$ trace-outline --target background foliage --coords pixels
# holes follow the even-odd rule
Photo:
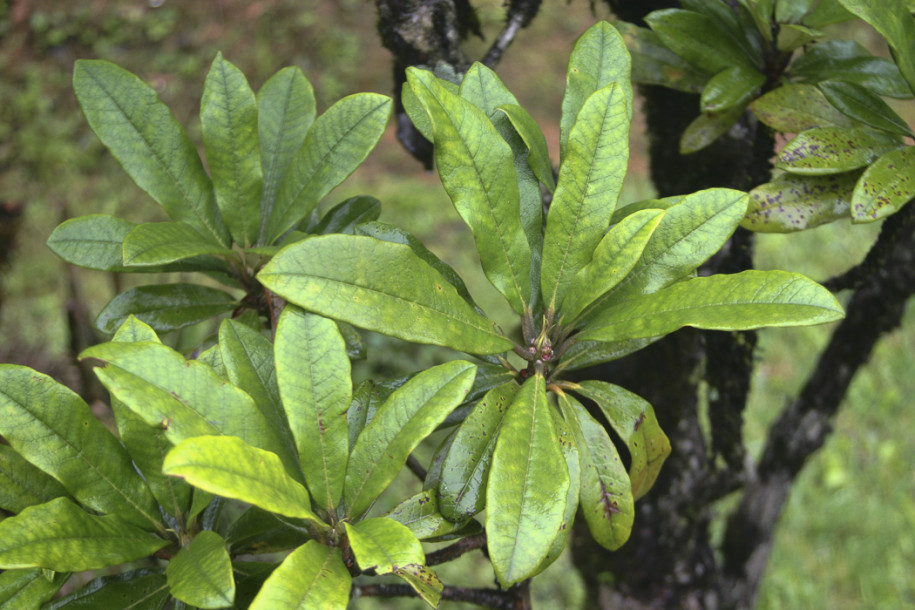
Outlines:
[[[135,221],[160,220],[147,197],[137,190],[89,131],[77,110],[70,83],[74,59],[85,57],[106,58],[134,72],[153,85],[197,143],[201,141],[196,111],[204,75],[217,49],[241,68],[256,88],[282,65],[298,64],[315,84],[320,112],[341,96],[358,91],[390,92],[389,57],[377,41],[374,12],[364,1],[317,1],[171,3],[155,1],[62,4],[54,1],[14,2],[0,2],[0,205],[23,203],[24,217],[13,265],[2,269],[5,298],[0,314],[0,359],[30,365],[81,388],[80,372],[70,366],[72,331],[87,332],[89,322],[113,293],[128,287],[103,273],[66,269],[43,246],[48,233],[62,218],[90,213],[112,213]],[[905,566],[915,564],[915,476],[911,471],[915,450],[904,431],[915,428],[915,414],[904,405],[915,389],[911,374],[915,344],[911,307],[905,329],[882,342],[868,370],[857,378],[837,422],[837,433],[806,469],[788,504],[761,598],[761,607],[903,607],[915,603],[915,590],[905,577]],[[372,193],[384,202],[383,221],[399,224],[419,237],[470,281],[470,289],[485,311],[509,313],[496,292],[479,276],[473,279],[475,249],[435,178],[406,157],[389,132],[369,161],[331,200],[335,202],[355,193]],[[498,70],[510,88],[540,122],[552,146],[559,142],[556,124],[565,62],[572,40],[595,20],[586,3],[548,2],[530,29],[523,31]],[[746,430],[750,438],[762,438],[764,426],[796,389],[827,333],[827,329],[765,330]],[[860,260],[876,230],[841,222],[794,236],[761,236],[758,241],[757,267],[792,269],[822,280]],[[444,360],[441,350],[409,346],[395,362],[381,352],[391,339],[370,337],[369,360],[356,371],[357,376],[402,374]],[[575,606],[577,593],[557,571],[570,569],[561,563],[535,587],[535,594],[558,605]],[[652,194],[644,172],[644,146],[635,127],[630,179],[623,200],[632,201]],[[499,1],[482,3],[483,30],[490,37],[498,29]],[[840,33],[877,49],[873,32],[863,28]],[[214,329],[206,328],[173,338],[179,349]]]

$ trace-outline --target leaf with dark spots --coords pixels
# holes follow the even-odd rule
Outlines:
[[[854,189],[861,172],[853,171],[825,176],[804,176],[785,174],[750,191],[750,201],[746,216],[740,223],[744,228],[757,232],[787,233],[816,227],[848,216]]]

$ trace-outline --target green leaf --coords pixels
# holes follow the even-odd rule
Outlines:
[[[770,91],[753,101],[750,106],[756,116],[764,123],[775,130],[787,133],[799,133],[808,129],[819,127],[833,127],[848,128],[853,125],[852,121],[830,104],[821,91],[813,85],[801,84],[787,84]]]
[[[477,367],[465,361],[452,361],[423,371],[395,391],[378,410],[374,418],[367,425],[354,444],[346,470],[344,488],[344,499],[348,515],[355,517],[362,515],[396,476],[415,447],[462,401],[473,383]]]
[[[554,370],[554,374],[562,370],[576,370],[600,363],[612,361],[644,348],[654,342],[657,338],[613,342],[577,341],[566,350],[562,356],[561,364]]]
[[[827,80],[838,80],[855,83],[869,89],[878,95],[896,98],[912,98],[912,91],[894,62],[886,58],[873,56],[865,47],[851,40],[830,40],[812,46],[791,63],[791,74],[811,83]]]
[[[731,5],[720,2],[708,2],[704,0],[681,0],[680,4],[685,9],[705,15],[715,22],[722,32],[732,40],[755,65],[761,66],[765,63],[764,52],[765,40],[749,10],[739,4]]]
[[[253,505],[242,513],[229,525],[226,537],[229,548],[232,555],[273,553],[291,549],[305,543],[310,538],[307,534],[308,522],[302,519],[282,518],[257,506]]]
[[[825,175],[844,172],[867,166],[883,154],[902,147],[898,136],[861,128],[847,129],[826,127],[806,130],[794,138],[784,146],[779,154],[776,167],[793,174],[814,175]]]
[[[424,601],[434,608],[438,608],[440,603],[444,587],[443,583],[432,569],[424,565],[412,564],[396,567],[392,572],[410,585]]]
[[[628,49],[632,56],[631,61],[632,81],[643,84],[659,85],[669,88],[690,93],[700,93],[711,75],[693,66],[665,46],[657,35],[647,28],[640,27],[621,21],[611,23],[622,36]]]
[[[22,457],[12,447],[0,443],[0,509],[14,513],[18,513],[30,506],[43,503],[58,497],[68,496],[66,489],[55,479],[38,468]]]
[[[537,179],[545,185],[550,192],[554,191],[556,186],[553,175],[553,170],[545,137],[539,126],[530,114],[518,104],[504,104],[497,107],[498,110],[504,113],[529,150],[528,162]]]
[[[409,247],[361,236],[327,235],[308,239],[285,248],[264,267],[257,277],[262,284],[289,301],[311,311],[343,320],[356,326],[415,342],[443,345],[472,353],[497,353],[511,348],[510,341],[497,332],[491,322],[474,311],[441,275],[413,253]]]
[[[713,330],[746,330],[764,327],[818,324],[837,320],[844,316],[843,308],[826,289],[804,276],[787,272],[750,270],[731,275],[718,275],[695,278],[678,283],[652,294],[615,302],[601,311],[579,335],[582,340],[613,341],[661,336],[684,326]]]
[[[281,184],[269,216],[266,244],[271,243],[306,217],[320,200],[352,173],[365,159],[380,139],[391,113],[392,105],[390,98],[375,93],[361,93],[346,97],[335,104],[314,121],[301,147],[295,155]]]
[[[576,513],[579,507],[580,485],[581,476],[580,471],[579,453],[570,427],[565,421],[557,409],[550,409],[550,414],[554,425],[570,479],[570,483],[566,497],[562,524],[558,533],[544,559],[538,567],[538,572],[544,570],[559,558],[566,546],[571,536]]]
[[[188,222],[226,247],[231,241],[215,202],[212,185],[203,168],[199,155],[182,127],[177,123],[169,110],[158,98],[154,90],[128,71],[102,60],[77,60],[74,71],[73,84],[77,99],[92,129],[137,185],[159,203],[174,220]]]
[[[474,62],[463,77],[459,90],[459,96],[469,101],[482,111],[485,115],[491,119],[497,114],[497,108],[502,105],[511,104],[517,105],[518,101],[499,78],[493,70],[479,62]]]
[[[915,196],[915,147],[911,146],[892,151],[882,156],[866,169],[855,186],[851,201],[851,213],[853,222],[859,223],[875,221],[895,213]]]
[[[661,429],[651,405],[639,396],[615,385],[599,381],[583,381],[573,389],[595,402],[628,449],[631,461],[629,472],[633,496],[636,501],[650,490],[659,474],[661,467],[671,451],[670,441]]]
[[[317,234],[344,233],[352,235],[356,225],[377,220],[381,212],[381,205],[378,199],[368,196],[359,196],[350,198],[331,208],[310,232]]]
[[[339,549],[326,546],[316,541],[312,540],[297,549],[287,557],[266,581],[251,605],[249,610],[273,610],[279,608],[294,610],[309,610],[313,608],[345,609],[349,601],[351,586],[351,577],[344,563]]]
[[[122,245],[125,237],[132,231],[136,224],[114,216],[98,214],[72,218],[57,226],[48,238],[47,245],[55,254],[68,263],[86,268],[107,271],[120,271],[124,270]]]
[[[184,440],[170,451],[163,464],[163,473],[183,478],[193,485],[211,493],[248,502],[269,511],[290,517],[318,520],[311,510],[308,494],[304,487],[289,476],[276,454],[256,448],[233,436],[200,436]]]
[[[1,365],[0,370],[0,435],[24,458],[62,483],[69,493],[83,504],[100,512],[115,514],[124,521],[149,530],[161,528],[160,519],[154,498],[143,480],[134,469],[129,457],[118,441],[94,416],[90,408],[78,395],[49,377],[26,367],[14,365]]]
[[[439,483],[439,505],[443,516],[455,522],[462,522],[482,510],[485,506],[487,481],[493,453],[504,416],[519,388],[515,381],[509,381],[489,391],[476,405],[459,427],[444,458],[441,469],[441,479]]]
[[[148,324],[158,332],[166,332],[179,329],[199,323],[234,309],[239,305],[238,300],[231,295],[221,290],[194,284],[176,283],[172,284],[142,286],[128,290],[117,295],[103,308],[96,320],[96,326],[103,332],[111,334],[131,315]]]
[[[168,541],[128,524],[117,515],[97,516],[88,514],[67,498],[57,498],[47,503],[27,508],[18,515],[0,521],[0,568],[7,569],[40,567],[60,572],[76,572],[103,568],[143,558],[168,545]]]
[[[634,502],[630,481],[617,451],[603,426],[592,418],[581,404],[568,394],[559,394],[559,404],[564,417],[572,432],[579,453],[580,467],[580,497],[581,509],[590,531],[596,542],[609,550],[615,550],[624,544],[629,537],[634,519]]]
[[[18,569],[16,570],[7,570],[0,572],[0,606],[5,610],[28,610],[41,607],[43,603],[52,598],[71,576],[67,573],[54,573],[52,578],[48,578],[45,569]],[[56,608],[56,604],[49,607]]]
[[[268,221],[279,189],[294,155],[301,147],[314,120],[316,109],[315,97],[310,83],[298,67],[290,66],[279,71],[264,84],[257,95],[258,134],[263,177],[263,192],[260,204],[261,208],[260,229],[258,243],[265,244]]]
[[[161,265],[203,255],[231,255],[232,251],[202,234],[192,225],[186,222],[157,222],[137,225],[123,240],[123,256],[124,266],[142,266]]]
[[[442,537],[461,530],[467,525],[468,519],[458,521],[450,520],[441,514],[439,495],[433,490],[426,490],[410,497],[403,501],[383,516],[403,524],[420,540]]]
[[[167,581],[171,595],[186,603],[199,608],[223,608],[232,606],[235,595],[235,583],[233,578],[231,560],[227,551],[224,539],[213,531],[201,531],[191,540],[190,544],[180,550],[170,561],[166,570]]]
[[[147,343],[106,343],[90,347],[80,355],[81,360],[87,358],[100,361],[95,373],[110,392],[151,425],[163,427],[171,443],[177,443],[189,437],[222,434],[239,437],[249,444],[268,451],[278,451],[272,444],[274,436],[267,432],[268,422],[249,395],[221,378],[207,365],[192,360],[188,361],[179,353],[164,345]]]
[[[529,273],[531,260],[530,247],[522,227],[520,213],[520,193],[511,150],[484,113],[470,102],[450,92],[429,72],[411,68],[407,72],[408,82],[431,118],[435,134],[435,155],[440,177],[459,214],[472,231],[484,271],[488,279],[506,298],[516,312],[521,313],[530,296],[531,289]]]
[[[594,250],[608,228],[627,169],[629,121],[625,91],[615,83],[593,93],[585,102],[570,132],[564,157],[560,168],[556,191],[549,209],[544,239],[541,284],[545,306],[555,310],[560,306],[576,273],[590,261]]]
[[[684,155],[693,153],[703,149],[729,130],[744,112],[745,106],[734,106],[728,109],[715,113],[702,113],[688,125],[681,136],[679,147],[679,152]]]
[[[659,37],[666,46],[688,62],[708,72],[716,73],[736,65],[751,69],[755,68],[752,61],[717,22],[708,16],[691,11],[676,9],[665,9],[651,12],[645,19],[649,26]]]
[[[254,94],[242,72],[218,52],[206,77],[201,103],[200,116],[204,146],[213,184],[216,201],[224,221],[236,243],[243,247],[257,243],[260,217],[260,203],[263,190],[263,179],[258,136],[258,109]]]
[[[702,112],[707,113],[715,113],[737,107],[744,108],[757,93],[766,81],[766,77],[756,69],[739,65],[724,69],[709,80],[702,92],[700,103]]]
[[[860,173],[856,171],[824,176],[811,176],[783,174],[771,182],[763,184],[750,191],[750,202],[746,216],[740,223],[744,228],[758,232],[786,233],[816,227],[848,216],[853,192]]]
[[[628,295],[651,293],[687,276],[720,249],[733,233],[746,211],[748,195],[739,191],[728,189],[708,189],[685,196],[677,203],[668,208],[649,240],[638,262],[616,288],[595,301],[591,311],[595,311],[605,303],[610,294],[615,300]]]
[[[607,232],[594,251],[592,260],[575,275],[561,309],[562,319],[568,322],[573,320],[597,299],[617,285],[631,270],[639,260],[651,236],[663,218],[664,211],[656,209],[644,209],[626,217]]]
[[[72,610],[83,608],[90,610],[102,608],[118,608],[134,610],[163,610],[171,598],[163,569],[146,569],[131,570],[94,579],[73,593],[58,599],[43,607],[43,610],[57,610],[61,609]]]
[[[592,95],[614,83],[618,86],[618,94],[626,106],[627,120],[632,118],[632,105],[631,60],[623,39],[616,29],[606,22],[599,22],[592,26],[577,40],[569,59],[566,78],[566,86],[562,103],[560,127],[560,153],[561,165],[565,164],[569,138],[583,106]]]
[[[304,312],[293,306],[286,306],[277,324],[275,350],[277,383],[308,487],[318,507],[333,515],[342,495],[344,474],[349,452],[347,414],[352,398],[351,369],[344,342],[335,324],[332,320]]]
[[[860,0],[839,0],[843,7],[869,24],[883,36],[893,51],[895,60],[902,74],[913,91],[915,91],[915,20],[912,15],[904,0],[887,0],[878,5]]]
[[[565,461],[549,411],[552,407],[547,400],[544,378],[538,374],[522,385],[503,420],[490,468],[486,502],[486,531],[490,557],[499,582],[505,587],[533,576],[550,549],[563,523],[565,502],[559,500],[566,497],[570,481]]]
[[[776,46],[777,50],[782,53],[791,53],[801,47],[807,45],[816,40],[823,37],[826,34],[822,31],[798,24],[783,24],[780,25],[777,37]]]
[[[295,441],[281,401],[274,358],[274,349],[269,339],[259,332],[236,321],[227,319],[222,322],[219,331],[219,350],[229,381],[252,397],[258,410],[262,413],[266,424],[265,435],[272,437],[269,444],[281,459],[288,474],[303,483]]]
[[[421,543],[406,526],[391,519],[382,517],[366,519],[355,523],[344,522],[349,543],[361,571],[374,569],[377,574],[389,574],[399,567],[411,564],[425,564],[425,556]]]
[[[859,85],[838,80],[821,82],[817,85],[830,103],[844,114],[875,129],[904,136],[915,136],[911,129],[901,117],[885,102],[878,95]]]

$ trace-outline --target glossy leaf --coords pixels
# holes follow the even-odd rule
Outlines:
[[[503,419],[518,390],[518,385],[513,381],[508,381],[486,393],[458,428],[441,466],[441,479],[438,486],[440,510],[445,517],[455,522],[462,522],[482,510],[485,506],[487,482],[493,453]]]
[[[266,581],[250,606],[250,610],[271,610],[278,608],[293,610],[309,610],[313,608],[345,609],[349,601],[351,585],[351,577],[344,563],[339,549],[323,545],[313,540],[306,543],[287,556]]]
[[[163,570],[144,568],[96,578],[74,592],[58,599],[43,607],[43,610],[75,610],[83,608],[89,610],[104,608],[121,608],[133,610],[164,610],[171,597]]]
[[[432,538],[438,538],[462,530],[467,523],[467,519],[459,521],[449,520],[441,513],[439,495],[433,490],[426,490],[410,497],[403,501],[383,516],[405,525],[413,534],[417,538],[421,540]]]
[[[201,531],[169,561],[166,571],[168,586],[172,596],[190,605],[200,608],[224,608],[233,605],[235,594],[235,583],[233,578],[231,561],[223,537],[212,531]]]
[[[348,515],[355,517],[363,514],[396,476],[413,450],[463,399],[473,383],[476,367],[468,362],[453,361],[422,371],[393,393],[384,403],[356,440],[346,468],[344,488],[344,499]]]
[[[848,216],[853,190],[860,174],[856,171],[824,176],[811,176],[784,174],[772,181],[761,185],[750,191],[750,202],[746,216],[740,223],[744,228],[758,232],[786,233],[815,227]]]
[[[224,245],[229,245],[229,235],[215,202],[212,184],[204,170],[196,149],[181,126],[176,122],[168,108],[159,100],[154,90],[134,75],[108,62],[100,60],[78,60],[74,69],[73,84],[77,99],[92,129],[137,185],[159,203],[175,221],[186,221]]]
[[[824,80],[838,80],[855,83],[869,89],[879,95],[897,98],[912,98],[912,91],[894,62],[886,58],[873,56],[865,47],[851,40],[830,40],[812,46],[791,63],[791,74],[812,83]]]
[[[750,107],[758,118],[764,123],[775,130],[786,133],[799,133],[808,129],[819,127],[834,127],[847,128],[853,125],[852,121],[830,104],[821,91],[813,85],[799,84],[787,84],[770,91],[753,101]]]
[[[289,476],[275,454],[249,445],[237,437],[229,436],[201,436],[184,440],[169,452],[163,464],[163,472],[168,475],[182,477],[193,485],[211,493],[248,502],[269,511],[290,517],[318,520],[310,510],[310,500],[304,487]]]
[[[275,450],[271,443],[273,436],[266,431],[268,423],[249,395],[221,378],[207,365],[192,360],[188,361],[179,353],[162,344],[145,342],[141,343],[106,343],[90,347],[81,354],[79,358],[97,360],[100,364],[94,372],[111,393],[151,425],[163,427],[171,443],[177,443],[189,437],[224,434],[241,438],[251,445],[266,450]]]
[[[202,234],[192,225],[186,222],[159,222],[139,224],[123,239],[123,260],[125,265],[136,266],[161,265],[203,255],[231,255],[232,251]]]
[[[235,242],[244,248],[257,243],[260,220],[260,203],[263,190],[263,179],[258,136],[258,111],[255,95],[242,72],[218,52],[206,77],[201,103],[200,116],[204,146],[212,180],[215,197],[223,219]]]
[[[683,0],[679,3],[685,9],[705,15],[717,24],[720,30],[733,41],[755,65],[764,65],[764,47],[766,43],[749,10],[742,6],[740,2],[730,5],[720,2],[708,2],[704,0]]]
[[[681,154],[690,154],[702,150],[728,131],[743,114],[745,107],[741,106],[734,106],[728,109],[715,113],[702,113],[688,125],[681,136],[679,144],[679,150]]]
[[[544,302],[547,307],[555,309],[561,304],[576,273],[590,261],[594,250],[608,228],[627,169],[629,121],[625,91],[616,84],[611,84],[590,96],[582,107],[569,135],[566,151],[560,168],[556,191],[549,210],[544,239],[541,284]]]
[[[367,196],[358,196],[350,198],[331,208],[311,230],[311,233],[320,234],[341,233],[354,234],[354,227],[362,223],[374,221],[379,217],[381,210],[380,201],[373,197]]]
[[[140,559],[167,545],[168,541],[128,524],[117,515],[97,516],[88,514],[69,499],[61,497],[44,504],[29,507],[17,515],[0,521],[0,568],[7,569],[40,567],[60,572],[75,572],[102,568]]]
[[[518,104],[503,104],[496,108],[505,114],[518,134],[523,140],[529,151],[528,161],[532,170],[540,182],[544,184],[551,193],[555,190],[555,181],[553,177],[553,171],[545,136],[531,115]]]
[[[744,108],[765,83],[766,77],[756,69],[739,65],[724,69],[709,80],[702,92],[700,103],[702,112],[715,113],[737,107]]]
[[[784,53],[791,53],[804,46],[824,36],[824,32],[804,25],[791,23],[781,23],[779,29],[776,40],[776,47],[779,52]]]
[[[238,300],[221,290],[195,284],[175,283],[175,284],[140,286],[121,293],[114,297],[103,309],[96,320],[96,326],[104,332],[111,334],[131,315],[148,324],[159,332],[167,332],[202,322],[225,312],[231,311],[238,306]]]
[[[825,175],[844,172],[867,166],[883,154],[901,147],[899,137],[862,128],[846,129],[828,127],[822,128],[810,129],[798,135],[781,149],[776,166],[790,173],[808,175]]]
[[[307,531],[308,525],[306,520],[278,516],[253,504],[230,523],[226,535],[227,544],[232,555],[273,553],[291,549],[303,544],[310,538]]]
[[[735,274],[700,277],[680,282],[652,294],[615,302],[601,311],[579,335],[582,340],[615,341],[662,336],[684,326],[715,330],[746,330],[763,327],[816,324],[839,320],[844,314],[843,309],[828,290],[803,276],[781,271],[759,271],[751,270]]]
[[[266,424],[265,434],[273,438],[268,443],[281,459],[289,475],[303,483],[295,441],[281,401],[274,358],[274,347],[263,334],[234,320],[225,319],[219,327],[219,348],[222,362],[226,370],[229,381],[252,397],[258,410],[262,413]]]
[[[572,321],[594,301],[617,285],[631,270],[639,260],[651,236],[663,217],[664,211],[655,209],[645,209],[630,215],[614,226],[604,236],[594,251],[591,261],[577,273],[572,282],[561,309],[563,321]]]
[[[631,65],[632,80],[637,83],[659,85],[676,90],[699,94],[711,75],[687,62],[663,44],[657,34],[647,28],[640,27],[621,21],[617,21],[612,24],[621,34],[632,57]]]
[[[1,365],[0,370],[0,435],[24,458],[59,481],[71,495],[85,505],[102,513],[116,514],[124,522],[151,530],[161,528],[160,519],[154,498],[143,480],[134,469],[129,457],[118,441],[94,416],[90,408],[78,395],[49,377],[26,367],[15,365]]]
[[[618,386],[599,381],[584,381],[572,389],[596,402],[610,424],[625,444],[629,451],[631,463],[629,473],[633,496],[636,501],[651,489],[660,471],[662,465],[672,450],[670,441],[661,429],[651,405],[639,396]]]
[[[269,216],[266,243],[271,243],[306,217],[320,200],[354,171],[365,159],[380,139],[391,113],[392,103],[388,97],[372,93],[361,93],[346,97],[335,104],[314,121],[301,147],[295,155],[281,184]]]
[[[59,497],[68,496],[67,490],[55,479],[25,459],[8,445],[0,444],[0,509],[14,513],[18,513],[30,506],[43,503]]]
[[[69,573],[54,573],[50,579],[44,569],[15,569],[0,572],[0,606],[6,610],[26,610],[42,607],[43,603],[49,600],[56,594],[69,578]],[[50,605],[52,609],[58,606]]]
[[[329,235],[309,239],[286,247],[261,270],[257,277],[266,287],[293,303],[311,311],[340,319],[360,327],[416,342],[443,345],[472,353],[495,353],[510,349],[511,343],[497,332],[491,322],[474,311],[439,273],[414,254],[410,247],[361,236]]]
[[[425,564],[425,556],[421,543],[406,526],[391,519],[382,517],[366,519],[355,523],[344,522],[349,543],[360,569],[364,571],[374,569],[377,574],[389,574],[399,567],[411,564]]]
[[[308,487],[318,506],[332,515],[342,496],[344,474],[349,452],[347,414],[352,398],[351,370],[344,341],[332,320],[304,312],[292,306],[286,306],[277,325],[275,351],[277,383]]]
[[[256,97],[258,126],[258,135],[263,178],[263,192],[260,202],[260,222],[259,243],[266,243],[267,224],[280,186],[295,154],[301,147],[315,118],[316,108],[314,93],[310,83],[298,67],[290,66],[279,71],[264,83]]]
[[[485,114],[470,102],[451,93],[429,72],[411,68],[407,74],[410,85],[431,118],[435,134],[435,155],[442,183],[459,213],[473,233],[483,269],[491,283],[505,296],[516,312],[520,313],[530,297],[530,248],[521,224],[520,209],[520,194],[511,149],[503,140]]]
[[[861,0],[839,0],[845,9],[865,21],[884,37],[894,52],[894,56],[899,69],[913,91],[915,91],[915,20],[906,4],[905,0],[886,0],[878,5]]]
[[[824,81],[817,85],[831,104],[843,113],[851,118],[875,129],[904,136],[915,136],[911,129],[901,117],[885,102],[878,95],[859,85],[840,81]]]
[[[629,479],[618,453],[603,426],[592,418],[581,404],[568,394],[560,394],[559,403],[565,419],[571,430],[578,450],[580,463],[580,497],[581,509],[593,538],[602,546],[610,550],[618,549],[629,537],[634,519],[634,502]]]
[[[696,12],[679,9],[666,9],[651,12],[645,19],[648,24],[666,46],[690,63],[710,73],[717,73],[732,66],[739,65],[749,69],[756,68],[748,56],[712,18]]]
[[[892,151],[882,156],[865,170],[854,189],[851,201],[851,213],[853,222],[873,222],[895,213],[915,196],[915,147],[908,147]]]
[[[504,588],[532,576],[548,553],[563,523],[566,502],[556,500],[565,498],[570,482],[567,469],[552,420],[543,377],[537,375],[526,381],[516,395],[503,421],[491,463],[486,502],[486,528],[489,553],[498,580]]]

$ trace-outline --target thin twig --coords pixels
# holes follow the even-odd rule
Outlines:
[[[488,589],[481,589],[466,587],[445,586],[442,593],[442,600],[466,602],[489,608],[508,610],[515,608],[523,594],[523,589],[514,587],[508,590]],[[351,598],[366,597],[417,597],[418,593],[410,586],[405,584],[371,584],[353,585]]]
[[[468,552],[484,547],[486,543],[486,538],[485,533],[481,533],[462,538],[456,542],[449,546],[430,553],[426,557],[426,564],[430,566],[437,565],[455,560],[459,557]]]
[[[407,467],[415,474],[420,481],[425,481],[427,474],[426,470],[412,454],[408,456],[406,463]]]

